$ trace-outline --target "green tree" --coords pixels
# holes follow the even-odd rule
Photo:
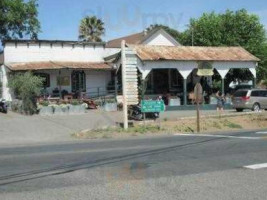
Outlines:
[[[33,114],[37,112],[36,97],[36,96],[40,95],[44,79],[38,76],[34,76],[31,72],[27,72],[25,73],[17,73],[13,75],[11,75],[9,82],[9,86],[14,92],[17,97],[22,100],[22,107],[21,109],[24,114]]]
[[[104,24],[101,19],[99,19],[95,16],[89,17],[91,16],[88,16],[81,20],[79,30],[79,40],[80,40],[88,42],[100,42],[102,41],[101,36],[103,36],[105,32]]]
[[[14,39],[26,37],[30,37],[32,39],[37,39],[38,35],[40,31],[40,24],[37,18],[38,14],[38,10],[37,9],[38,5],[36,0],[30,0],[27,2],[22,1],[24,0],[0,0],[0,40],[2,41],[5,39]]]
[[[266,57],[267,53],[266,32],[263,25],[261,24],[258,16],[253,14],[249,14],[244,8],[235,12],[228,10],[224,13],[220,14],[213,13],[205,13],[198,19],[191,19],[188,29],[184,31],[181,35],[180,40],[182,44],[187,45],[192,45],[192,37],[193,39],[193,45],[198,46],[241,46],[262,60],[259,62],[258,73],[258,79],[264,79],[267,75],[267,61]],[[246,70],[231,70],[230,75],[233,75],[228,77],[228,82],[232,81],[231,79],[235,78],[239,78],[242,80],[243,78],[252,75]]]

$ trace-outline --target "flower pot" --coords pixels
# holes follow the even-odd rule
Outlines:
[[[54,111],[54,108],[51,106],[45,106],[41,108],[40,109],[39,114],[42,115],[53,115]]]
[[[85,111],[86,109],[84,105],[70,105],[69,109],[69,113],[72,114],[80,114],[85,113]]]
[[[117,103],[106,103],[104,106],[104,110],[108,112],[118,111],[117,110]]]

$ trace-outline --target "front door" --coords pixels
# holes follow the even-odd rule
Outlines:
[[[77,70],[73,71],[71,76],[72,86],[72,91],[73,93],[86,92],[86,76],[84,71],[82,70]]]

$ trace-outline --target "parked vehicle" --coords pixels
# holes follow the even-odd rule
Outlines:
[[[0,99],[0,112],[5,113],[9,112],[8,111],[8,109],[6,101],[4,99]]]
[[[265,89],[243,89],[236,91],[233,96],[232,102],[233,104],[233,108],[237,109],[236,110],[236,111],[241,112],[245,109],[250,109],[253,111],[260,111],[260,109],[267,109],[267,90]]]
[[[141,106],[139,105],[133,105],[128,108],[128,118],[131,119],[140,121],[143,120],[144,116],[142,112],[141,111]],[[145,117],[149,119],[154,119],[159,118],[159,113],[155,113],[157,112],[153,113],[145,113],[146,116]]]

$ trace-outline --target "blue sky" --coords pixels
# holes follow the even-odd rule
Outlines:
[[[106,33],[103,40],[108,40],[114,38],[141,31],[146,27],[151,24],[157,23],[164,24],[179,30],[184,30],[191,17],[199,17],[204,12],[209,12],[213,11],[218,12],[223,12],[227,9],[235,10],[243,8],[247,9],[251,13],[258,14],[261,18],[261,22],[267,27],[267,4],[265,0],[39,0],[39,19],[41,23],[42,31],[39,36],[39,39],[77,40],[78,36],[78,29],[80,21],[85,15],[95,15],[102,19],[105,23]]]

